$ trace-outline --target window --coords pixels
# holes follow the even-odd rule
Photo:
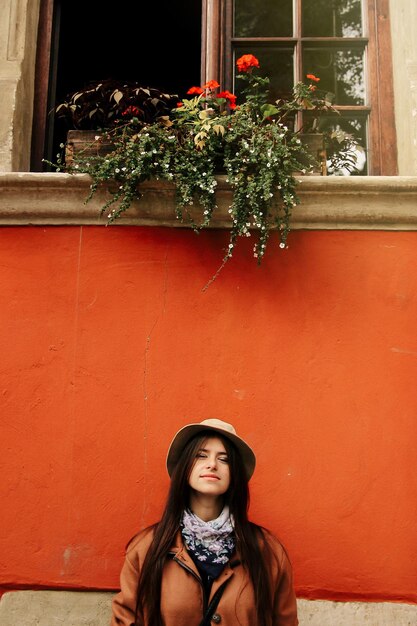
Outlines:
[[[388,0],[256,0],[226,0],[223,18],[225,66],[225,81],[231,90],[236,89],[233,70],[236,58],[245,53],[255,54],[265,72],[271,79],[272,99],[286,97],[296,81],[305,80],[306,74],[312,73],[320,77],[320,88],[333,94],[333,103],[340,113],[323,119],[322,127],[335,129],[339,126],[348,132],[353,132],[366,149],[367,159],[366,171],[360,173],[393,175],[397,173],[390,38],[388,15]],[[298,127],[308,128],[308,116],[297,120]]]
[[[178,2],[164,0],[159,3],[137,3],[127,11],[102,11],[102,4],[92,0],[86,5],[82,0],[40,0],[45,16],[39,22],[44,34],[38,41],[45,51],[37,78],[38,92],[44,94],[49,81],[49,110],[68,93],[86,84],[87,80],[111,75],[121,79],[132,78],[183,95],[189,86],[215,77],[228,90],[238,91],[234,74],[235,60],[243,53],[253,53],[260,59],[262,69],[271,79],[271,94],[273,99],[287,96],[296,81],[305,79],[306,73],[313,73],[320,77],[320,87],[334,94],[334,104],[341,114],[329,117],[323,121],[329,127],[339,126],[354,133],[366,148],[367,160],[365,173],[379,175],[393,175],[397,173],[388,0],[255,0],[182,0]],[[41,110],[35,113],[35,125],[38,147],[49,126],[49,138],[46,151],[50,159],[53,142],[57,142],[57,129],[51,131],[51,117]],[[306,127],[309,120],[299,118],[296,124]],[[49,70],[47,75],[45,58],[49,53]],[[53,42],[49,52],[47,41]],[[44,25],[53,22],[52,29]]]
[[[190,85],[199,83],[201,70],[201,6],[198,0],[146,2],[136,2],[125,5],[105,7],[100,0],[41,0],[38,40],[36,90],[33,132],[32,170],[43,170],[42,157],[54,161],[61,142],[65,140],[66,128],[54,118],[53,111],[56,104],[65,100],[67,95],[87,86],[91,81],[110,79],[138,81],[145,86],[152,86],[171,93],[184,93]]]

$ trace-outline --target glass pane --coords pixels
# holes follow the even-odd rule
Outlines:
[[[367,157],[367,115],[355,115],[351,113],[334,114],[324,115],[319,118],[315,131],[334,135],[327,147],[327,166],[329,175],[366,175],[368,170]],[[358,145],[348,148],[347,153],[347,159],[339,142],[343,139],[343,133],[352,136]],[[303,127],[303,132],[308,132],[311,130],[314,118],[313,114],[304,114]],[[354,163],[357,167],[352,171],[347,163]]]
[[[361,37],[363,32],[362,21],[361,0],[303,0],[302,9],[303,36],[320,37]]]
[[[234,37],[291,37],[293,34],[293,17],[292,0],[258,0],[255,2],[252,0],[235,0],[234,5]]]
[[[236,74],[236,68],[235,61],[244,54],[253,54],[260,62],[259,75],[270,77],[270,103],[282,98],[287,98],[291,94],[294,82],[294,64],[293,60],[294,54],[293,48],[261,47],[256,47],[252,45],[249,50],[247,46],[236,47],[234,51],[234,66]],[[234,93],[239,97],[243,85],[241,80],[234,79]]]
[[[320,78],[319,88],[334,95],[333,103],[340,105],[365,105],[364,57],[363,50],[341,48],[337,49],[333,47],[327,48],[321,48],[305,48],[303,55],[303,66],[305,74],[313,73]]]

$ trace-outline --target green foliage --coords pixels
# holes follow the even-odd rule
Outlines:
[[[229,209],[230,219],[229,241],[217,274],[232,256],[240,237],[254,237],[253,254],[259,264],[264,257],[271,234],[276,231],[279,248],[286,248],[292,210],[298,203],[296,173],[309,171],[315,162],[293,127],[294,115],[301,110],[327,111],[332,107],[328,99],[316,96],[315,85],[300,83],[295,86],[291,100],[268,103],[269,79],[257,75],[258,60],[251,55],[244,55],[245,65],[238,77],[244,84],[242,103],[236,104],[236,96],[226,91],[218,92],[218,82],[210,81],[201,87],[192,87],[188,93],[191,97],[182,101],[178,106],[146,123],[142,116],[130,116],[125,122],[114,125],[105,132],[106,140],[111,140],[115,148],[109,154],[84,158],[76,155],[73,163],[65,168],[72,173],[87,173],[92,177],[91,191],[86,201],[92,198],[99,187],[105,186],[111,193],[102,210],[109,225],[130,208],[132,201],[141,199],[141,183],[146,180],[157,179],[175,182],[177,218],[197,231],[208,226],[216,207],[217,174],[224,173],[233,193]],[[201,207],[201,219],[196,223],[190,216],[189,207],[195,204]],[[80,100],[74,96],[75,105]]]
[[[166,94],[157,89],[150,87],[144,87],[133,81],[121,83],[112,79],[90,83],[87,87],[69,95],[66,101],[59,104],[55,110],[56,119],[61,119],[70,129],[87,130],[110,129],[126,119],[135,116],[141,123],[153,123],[159,116],[168,114],[171,109],[175,107],[179,97],[172,94]]]

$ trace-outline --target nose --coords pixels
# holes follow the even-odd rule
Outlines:
[[[211,468],[216,468],[217,466],[217,459],[215,456],[211,457],[211,456],[207,458],[206,466],[208,469]]]

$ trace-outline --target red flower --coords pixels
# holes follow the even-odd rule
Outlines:
[[[120,114],[123,116],[131,115],[135,115],[139,114],[139,110],[138,107],[130,105]]]
[[[306,77],[311,80],[315,82],[319,82],[320,80],[321,79],[317,77],[313,74],[307,74]]]
[[[183,105],[184,107],[183,102],[177,102],[176,107],[177,105],[177,108],[183,107]]]
[[[191,95],[195,94],[199,95],[203,93],[203,89],[200,87],[192,86],[187,92],[187,94]]]
[[[208,82],[201,86],[204,91],[205,89],[209,90],[213,90],[221,86],[219,84],[217,81],[213,80],[209,80]]]
[[[222,92],[219,92],[216,97],[219,98],[223,98],[229,101],[230,104],[235,103],[237,96],[230,92],[226,90]]]
[[[239,72],[247,72],[250,68],[255,67],[259,67],[259,61],[254,55],[250,54],[247,54],[242,56],[236,61],[236,65]]]

